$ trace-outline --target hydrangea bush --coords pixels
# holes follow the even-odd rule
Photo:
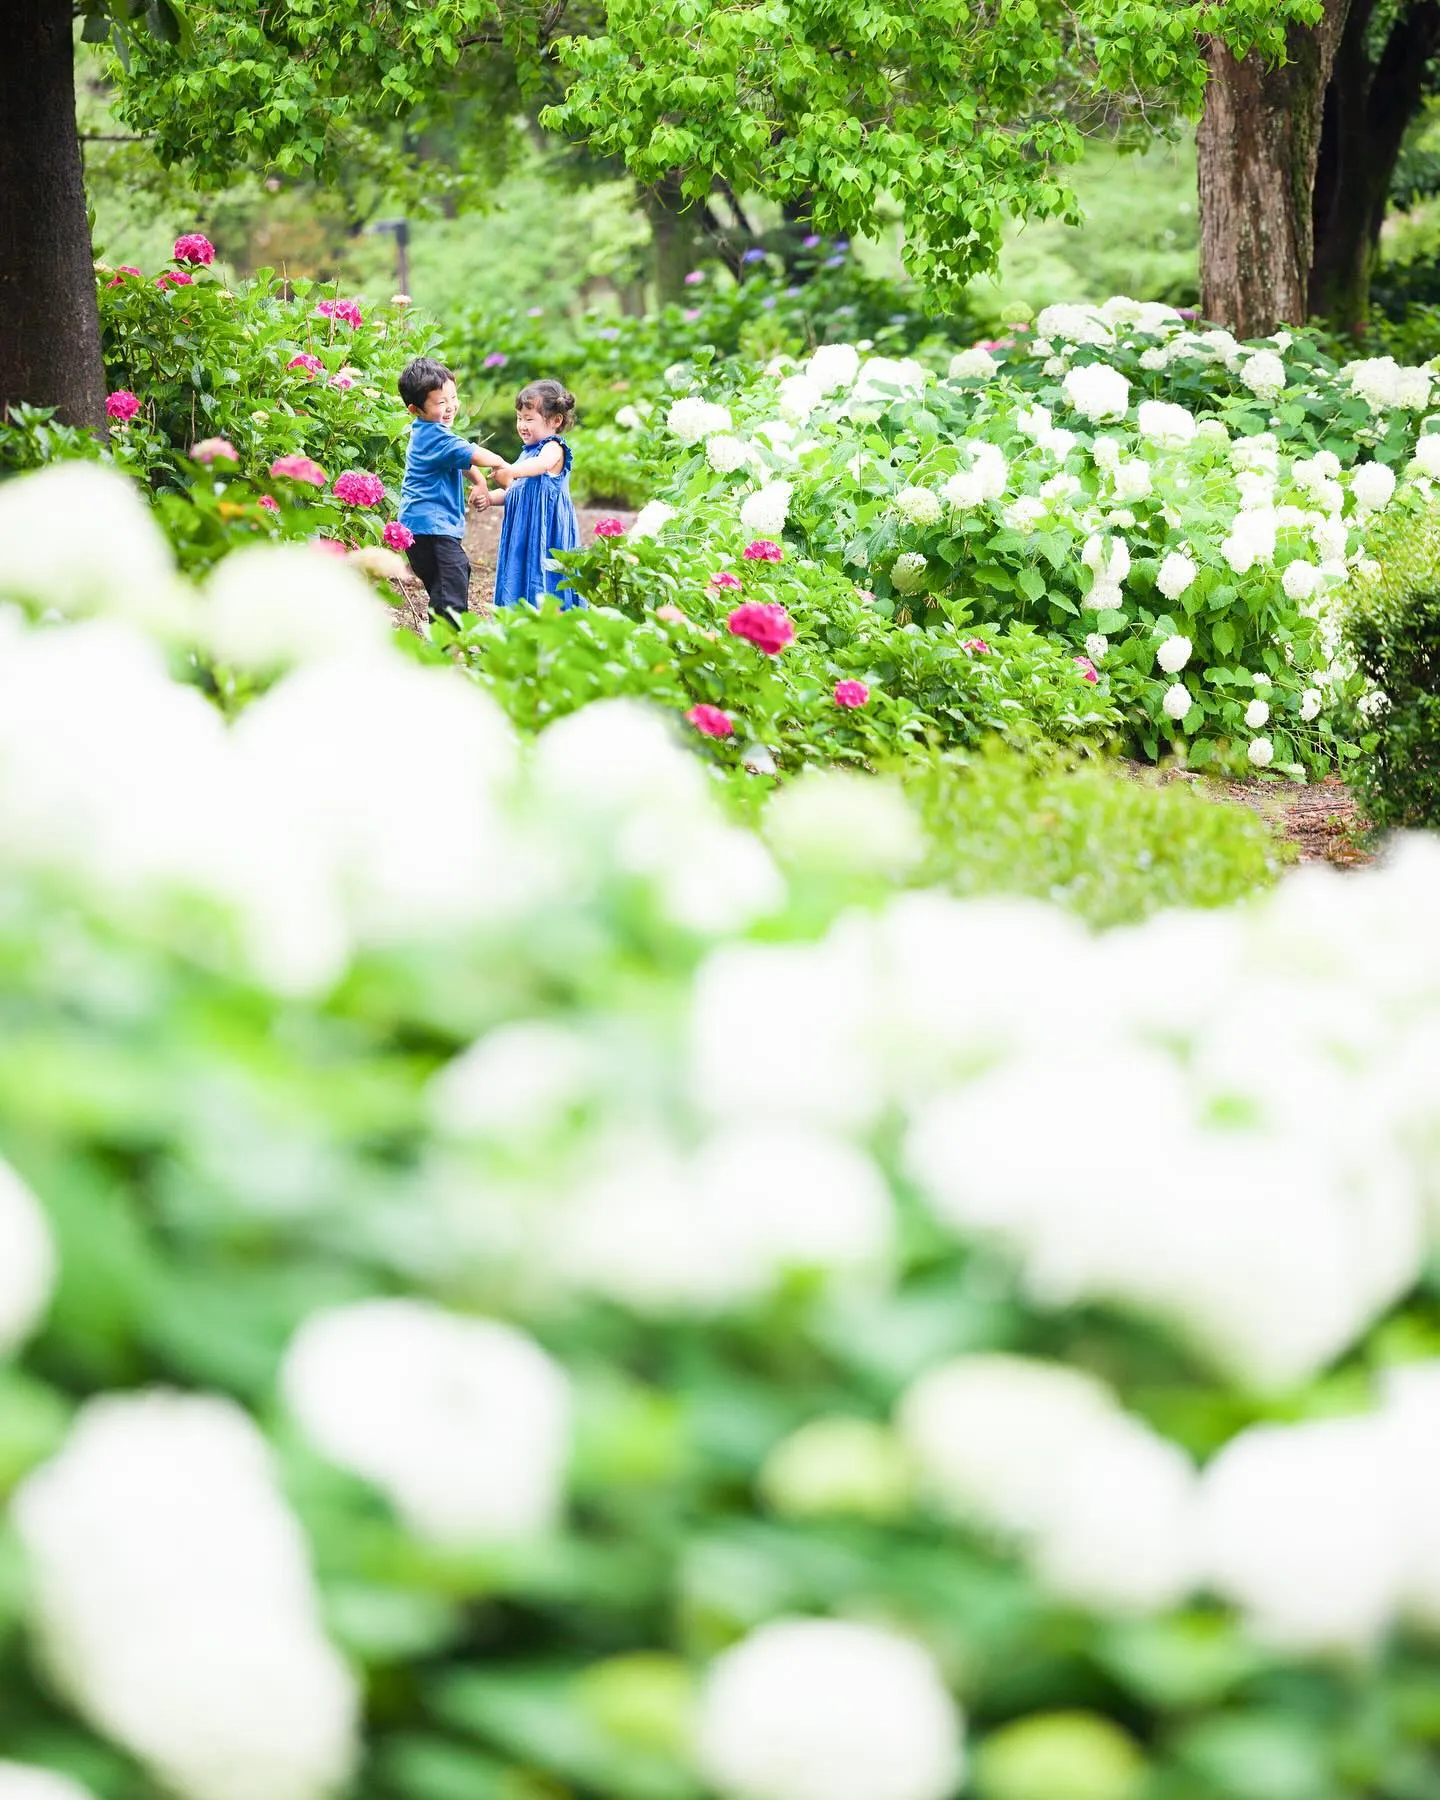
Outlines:
[[[666,498],[682,510],[726,497],[743,531],[766,531],[869,586],[883,614],[953,633],[1022,622],[1057,635],[1094,666],[1103,693],[1124,710],[1126,747],[1152,758],[1174,752],[1194,767],[1321,772],[1354,753],[1349,707],[1364,685],[1340,647],[1330,601],[1396,491],[1422,498],[1440,464],[1440,440],[1425,429],[1434,376],[1381,358],[1338,367],[1303,335],[1244,345],[1222,331],[1195,332],[1169,307],[1116,300],[1103,307],[1056,306],[1041,314],[1034,331],[954,355],[941,376],[916,359],[866,356],[847,344],[822,345],[802,365],[779,360],[746,381],[733,369],[717,396],[697,370],[665,414],[677,468]]]
[[[408,654],[354,574],[282,547],[234,554],[194,591],[134,495],[85,468],[24,479],[5,494],[47,521],[59,478],[92,483],[69,534],[0,532],[0,952],[8,972],[0,1108],[0,1654],[7,1798],[94,1800],[444,1800],[563,1794],[641,1800],[1216,1800],[1429,1795],[1440,1582],[1436,1293],[1440,857],[1431,841],[1406,844],[1378,874],[1297,876],[1262,903],[1092,935],[1055,906],[897,890],[919,823],[883,782],[811,773],[772,797],[757,834],[730,822],[661,713],[624,701],[577,709],[522,746],[495,702],[420,645]],[[200,643],[270,681],[219,710],[172,649]],[[292,557],[334,578],[281,592]]]

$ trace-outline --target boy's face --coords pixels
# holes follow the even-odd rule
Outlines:
[[[516,408],[516,430],[523,444],[529,445],[555,434],[561,420],[559,415],[547,418],[538,406],[529,402],[522,408]]]
[[[421,405],[410,409],[418,417],[447,426],[452,425],[458,410],[458,394],[456,382],[452,378],[429,392]]]

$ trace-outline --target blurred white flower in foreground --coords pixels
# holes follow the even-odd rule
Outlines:
[[[281,1377],[286,1404],[320,1454],[380,1487],[416,1535],[442,1543],[460,1545],[532,1535],[550,1528],[559,1512],[569,1439],[570,1391],[565,1372],[528,1337],[504,1323],[454,1314],[425,1301],[399,1298],[362,1301],[316,1314],[302,1326],[287,1350]]]
[[[124,1746],[184,1800],[318,1800],[346,1782],[356,1752],[357,1692],[349,1671],[322,1633],[306,1543],[279,1493],[264,1439],[248,1417],[229,1400],[154,1392],[88,1401],[61,1452],[22,1483],[11,1512],[29,1568],[35,1623],[46,1664],[61,1689],[98,1729]]]
[[[805,366],[807,374],[815,381],[824,395],[852,386],[859,372],[860,358],[858,351],[849,344],[820,345],[811,355]]]
[[[64,1774],[37,1766],[0,1760],[0,1800],[95,1800],[90,1790]]]
[[[241,549],[223,558],[207,581],[201,628],[217,661],[237,668],[261,672],[335,656],[355,655],[383,649],[392,629],[382,602],[354,570],[303,545],[272,545]]]
[[[27,1338],[42,1317],[49,1302],[56,1274],[56,1256],[48,1224],[36,1198],[7,1162],[0,1162],[0,1356],[4,1356]]]
[[[766,805],[763,834],[784,862],[820,872],[901,875],[923,858],[927,844],[918,819],[898,784],[884,779],[841,770],[810,770],[779,789]]]
[[[962,1774],[962,1718],[928,1652],[917,1643],[866,1625],[820,1619],[779,1619],[762,1627],[714,1662],[701,1695],[696,1750],[702,1776],[723,1800],[951,1800]]]
[[[595,1049],[580,1034],[549,1020],[525,1020],[497,1027],[440,1070],[428,1086],[429,1114],[439,1130],[449,1136],[515,1142],[536,1139],[555,1128],[567,1110],[590,1093],[599,1070]]]

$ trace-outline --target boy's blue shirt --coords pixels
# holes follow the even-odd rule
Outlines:
[[[400,499],[399,521],[414,533],[463,538],[465,525],[464,472],[471,466],[472,446],[440,422],[416,417],[412,423]]]

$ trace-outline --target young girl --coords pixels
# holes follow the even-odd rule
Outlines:
[[[565,608],[579,603],[571,595],[564,573],[554,561],[553,552],[575,550],[579,544],[578,525],[567,482],[573,453],[562,437],[574,417],[575,397],[556,381],[543,379],[524,388],[516,398],[516,428],[524,448],[512,465],[486,456],[484,464],[494,470],[502,492],[485,494],[489,503],[504,505],[494,599],[496,607],[538,600],[545,594],[558,595]]]

